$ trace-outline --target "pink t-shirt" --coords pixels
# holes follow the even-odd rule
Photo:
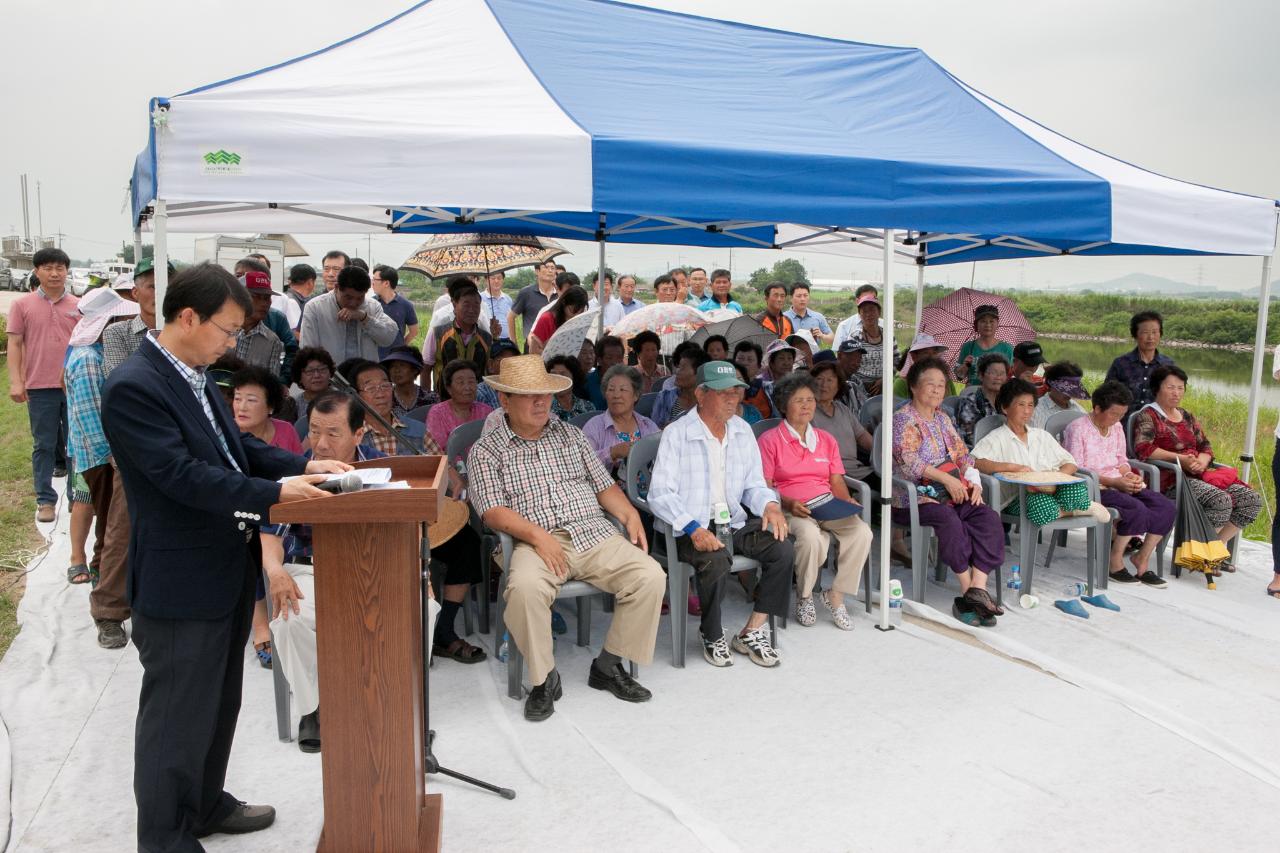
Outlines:
[[[772,482],[783,497],[804,501],[831,492],[831,475],[846,473],[835,437],[826,431],[809,426],[816,437],[815,449],[811,451],[803,445],[784,422],[763,434],[758,441],[765,479]]]
[[[1123,428],[1120,424],[1112,425],[1107,436],[1102,436],[1089,416],[1074,419],[1063,431],[1063,446],[1080,467],[1092,469],[1101,477],[1119,477],[1121,465],[1128,466],[1127,446]]]
[[[55,302],[51,302],[40,288],[21,297],[12,304],[8,318],[8,334],[22,336],[24,348],[24,384],[27,389],[61,388],[62,383],[62,371],[71,334],[80,317],[78,310],[78,299],[67,291]]]
[[[442,450],[447,448],[448,437],[455,428],[465,423],[486,418],[493,409],[485,403],[474,402],[468,415],[462,418],[458,417],[449,401],[443,401],[430,406],[425,423],[426,429]]]
[[[295,427],[288,422],[274,418],[270,418],[274,428],[274,434],[270,445],[300,455],[304,453]]]

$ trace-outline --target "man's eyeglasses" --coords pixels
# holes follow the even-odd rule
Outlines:
[[[224,334],[229,339],[239,339],[242,335],[242,329],[228,330],[226,329],[211,319],[210,318],[207,322],[212,325]]]
[[[373,393],[386,392],[391,390],[394,386],[389,382],[382,382],[382,383],[362,385],[359,389],[360,393]]]

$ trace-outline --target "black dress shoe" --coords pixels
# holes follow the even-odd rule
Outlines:
[[[554,700],[562,699],[563,691],[560,676],[556,670],[552,670],[548,675],[544,683],[536,686],[532,689],[524,707],[524,717],[530,721],[541,721],[547,719],[554,713]]]
[[[268,805],[250,805],[239,801],[230,814],[216,825],[198,835],[202,837],[216,833],[235,834],[243,834],[259,831],[267,828],[273,824],[276,813],[274,808]]]
[[[616,697],[624,701],[633,702],[646,702],[652,697],[651,691],[641,685],[631,677],[621,664],[613,664],[608,671],[601,671],[594,662],[591,666],[588,682],[589,686],[596,689],[609,691]]]
[[[298,745],[301,752],[313,754],[321,752],[320,722],[318,709],[313,712],[300,718],[298,736]]]
[[[67,470],[65,466],[56,466],[52,473],[53,478],[65,478],[67,475]]]

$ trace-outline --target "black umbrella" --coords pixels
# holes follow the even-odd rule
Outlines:
[[[728,349],[731,355],[738,343],[745,340],[753,342],[763,349],[777,339],[777,335],[767,329],[752,317],[744,315],[708,324],[697,330],[688,340],[703,347],[708,337],[715,335],[723,335],[728,341]]]
[[[1208,588],[1215,588],[1214,577],[1220,573],[1222,568],[1230,559],[1230,553],[1225,544],[1220,540],[1205,511],[1190,489],[1184,489],[1182,499],[1179,503],[1179,513],[1174,560],[1175,565],[1205,574]]]

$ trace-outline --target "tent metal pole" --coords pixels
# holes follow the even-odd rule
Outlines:
[[[597,344],[604,333],[604,312],[607,296],[604,291],[603,281],[605,276],[606,242],[602,237],[599,242],[599,253],[596,288],[597,292],[598,313],[597,320],[597,335],[595,339]]]
[[[924,257],[920,257],[917,262],[917,273],[914,334],[919,334],[921,330],[922,313],[924,290],[924,276],[925,268],[922,262]],[[921,249],[923,253],[923,244]]]
[[[134,251],[133,260],[135,267],[142,261],[142,233],[140,225],[136,225],[133,232],[133,245]]]
[[[882,432],[880,468],[881,472],[880,516],[881,520],[880,555],[880,600],[878,629],[884,631],[893,630],[889,618],[889,586],[891,578],[890,563],[892,472],[892,438],[894,353],[894,291],[891,279],[895,235],[893,229],[885,229],[883,236],[883,322],[882,345],[881,414],[880,428]]]
[[[1270,285],[1272,262],[1272,256],[1265,256],[1263,260],[1259,307],[1256,327],[1247,422],[1241,457],[1243,465],[1241,479],[1248,484],[1251,470],[1254,460],[1259,403],[1263,366],[1266,355],[1266,337],[1270,300]]]
[[[167,214],[165,199],[157,199],[154,204],[153,225],[154,288],[157,308],[163,306],[168,285]],[[164,323],[162,310],[156,310],[156,329],[162,329]]]

